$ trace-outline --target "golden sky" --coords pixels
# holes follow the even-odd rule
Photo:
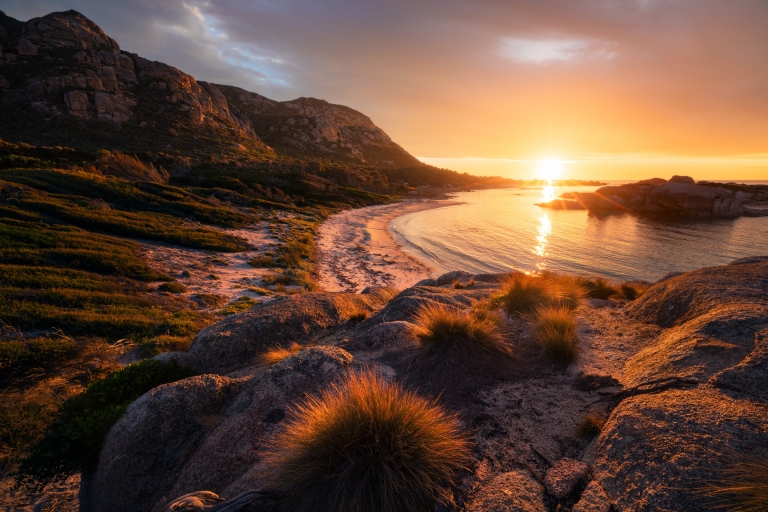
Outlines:
[[[75,8],[93,19],[127,50],[174,65],[202,80],[237,85],[281,101],[309,95],[362,110],[409,152],[433,164],[469,172],[527,178],[535,175],[537,159],[562,158],[566,177],[630,179],[685,173],[699,179],[768,180],[768,0],[417,0],[215,0],[125,0],[117,3],[91,0],[3,0],[3,11],[22,20],[56,10]]]

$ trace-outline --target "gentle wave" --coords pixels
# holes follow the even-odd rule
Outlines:
[[[746,256],[768,255],[768,218],[741,218],[733,220],[683,220],[659,221],[628,214],[597,215],[583,211],[565,211],[544,209],[535,205],[549,195],[573,191],[591,191],[595,188],[562,187],[554,189],[512,189],[490,190],[458,193],[454,199],[465,204],[417,212],[394,219],[390,227],[402,242],[445,268],[475,272],[498,272],[513,269],[531,272],[546,270],[583,275],[595,275],[622,280],[640,279],[654,281],[668,273],[686,271],[708,266],[721,265]]]

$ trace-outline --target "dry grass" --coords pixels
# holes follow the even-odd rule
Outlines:
[[[369,318],[371,313],[365,309],[360,307],[353,310],[349,313],[348,318],[349,322],[355,322],[359,323]]]
[[[593,279],[582,278],[580,281],[581,286],[585,291],[586,297],[606,300],[614,296],[620,295],[620,291],[613,283],[601,277],[591,278]]]
[[[539,276],[521,274],[515,275],[503,283],[502,295],[497,299],[503,308],[509,315],[529,313],[545,305],[560,305],[574,310],[579,305],[583,296],[583,292],[577,279],[552,273],[545,273]]]
[[[156,168],[152,163],[147,164],[141,161],[137,158],[118,151],[102,151],[99,160],[99,167],[103,174],[112,175],[130,181],[146,181],[163,184],[168,182],[169,175],[165,170]]]
[[[297,353],[305,347],[297,343],[293,343],[288,348],[278,347],[274,347],[261,354],[259,357],[259,363],[266,366],[271,366],[296,353]]]
[[[707,502],[708,510],[723,510],[741,512],[763,512],[768,509],[768,459],[745,455],[735,455],[730,465],[722,471],[716,480],[708,483],[695,491],[703,500]]]
[[[395,384],[386,382],[376,374],[371,372],[349,376],[343,384],[331,386],[317,397],[310,397],[293,409],[287,427],[274,441],[268,460],[271,486],[284,497],[281,509],[306,512],[342,511],[347,512],[392,512],[433,510],[437,502],[450,503],[450,494],[446,491],[457,471],[465,468],[470,456],[467,437],[459,430],[456,417],[446,413],[433,402],[406,391]]]
[[[626,299],[631,301],[636,299],[645,293],[649,287],[647,284],[643,284],[636,282],[623,282],[620,286],[621,295]]]
[[[571,310],[564,306],[544,306],[535,311],[535,326],[537,339],[543,349],[546,356],[558,362],[567,363],[573,362],[576,358],[578,351],[576,335],[577,331],[576,320]]]
[[[601,432],[606,420],[601,416],[594,414],[587,414],[582,419],[578,427],[578,435],[583,438],[590,439]]]
[[[443,305],[427,306],[419,310],[414,319],[415,326],[412,331],[421,349],[420,358],[424,360],[458,360],[469,366],[480,367],[493,364],[497,357],[508,357],[510,352],[501,335],[500,327],[502,319],[498,314],[488,309],[480,308],[469,311],[462,311]]]
[[[454,281],[452,285],[454,289],[464,289],[471,286],[475,285],[476,283],[474,279],[472,279],[468,281],[463,283],[458,281]]]

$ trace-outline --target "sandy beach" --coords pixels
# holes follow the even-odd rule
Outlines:
[[[369,286],[388,286],[404,289],[423,279],[436,276],[448,270],[416,252],[400,246],[389,225],[394,218],[407,214],[424,210],[462,204],[458,201],[422,199],[417,200],[406,200],[400,203],[349,210],[335,215],[322,223],[319,229],[317,242],[318,254],[316,271],[318,285],[324,290],[358,292]]]

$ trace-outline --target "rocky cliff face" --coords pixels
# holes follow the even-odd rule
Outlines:
[[[279,153],[300,157],[320,157],[393,167],[417,165],[418,161],[396,144],[366,116],[350,108],[310,98],[302,98],[286,102],[277,102],[239,88],[203,82],[167,64],[149,60],[125,51],[96,24],[75,10],[51,14],[22,23],[0,12],[2,47],[0,55],[0,106],[11,119],[15,109],[31,115],[38,131],[43,130],[45,121],[65,121],[72,118],[86,122],[103,121],[126,127],[134,125],[145,132],[170,132],[180,137],[195,138],[196,130],[207,128],[231,133],[236,147],[239,139],[250,140],[270,152],[261,142],[262,138]],[[73,134],[67,145],[76,146],[79,135]],[[11,131],[0,135],[12,140],[15,133]],[[54,138],[51,142],[65,142]]]

